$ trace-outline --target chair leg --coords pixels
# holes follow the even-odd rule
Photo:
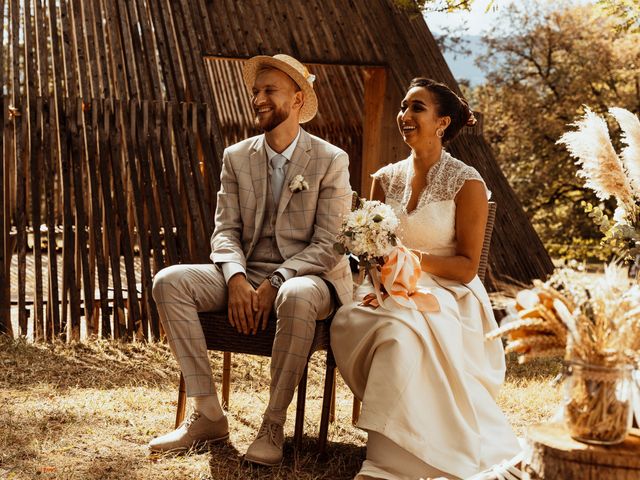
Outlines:
[[[222,390],[222,409],[229,410],[230,383],[231,357],[231,352],[224,352],[223,357],[223,367]]]
[[[360,411],[361,401],[354,396],[353,400],[352,417],[352,425],[356,425],[359,419]]]
[[[325,382],[320,427],[318,439],[318,448],[320,454],[324,454],[326,448],[328,432],[329,421],[331,414],[331,410],[334,403],[335,371],[336,363],[330,346],[327,351],[326,365]]]
[[[333,368],[333,370],[332,377],[333,375],[332,389],[331,404],[330,409],[331,407],[329,418],[329,422],[334,424],[335,420],[336,398],[336,388],[337,380],[336,375],[337,377],[337,372],[335,368]]]
[[[175,424],[175,428],[179,427],[183,420],[185,415],[186,401],[186,387],[183,375],[181,372],[180,376],[179,393],[178,397],[176,417]]]
[[[305,365],[305,368],[297,390],[297,397],[296,416],[294,434],[294,449],[298,452],[301,446],[304,425],[304,419],[306,396],[307,377],[308,371],[308,365]]]

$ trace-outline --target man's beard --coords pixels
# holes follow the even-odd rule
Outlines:
[[[277,127],[286,120],[288,119],[289,114],[286,109],[282,108],[274,108],[266,125],[261,126],[258,120],[259,127],[260,125],[264,132],[270,132]]]

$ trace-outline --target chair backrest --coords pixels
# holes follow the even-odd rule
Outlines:
[[[483,244],[480,261],[478,269],[478,276],[483,283],[488,265],[488,259],[490,246],[495,219],[497,206],[495,202],[490,201],[488,206],[489,206],[487,222],[486,224]]]

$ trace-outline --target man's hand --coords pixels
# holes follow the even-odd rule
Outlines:
[[[258,304],[258,295],[242,273],[237,273],[228,281],[228,316],[230,324],[245,335],[256,330],[258,325],[258,316],[256,315]]]
[[[253,334],[257,332],[260,322],[262,323],[262,331],[266,329],[271,311],[272,311],[275,300],[278,290],[272,286],[268,279],[265,279],[257,289],[257,312],[255,316],[255,324]]]

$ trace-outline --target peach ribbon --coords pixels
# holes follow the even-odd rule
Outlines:
[[[422,312],[438,312],[440,308],[437,298],[426,288],[417,286],[422,272],[419,260],[410,250],[403,246],[397,246],[388,257],[378,274],[377,270],[370,272],[375,292],[367,294],[360,305],[376,308],[383,304],[384,300],[390,298],[402,306]],[[380,290],[382,285],[386,291]]]

